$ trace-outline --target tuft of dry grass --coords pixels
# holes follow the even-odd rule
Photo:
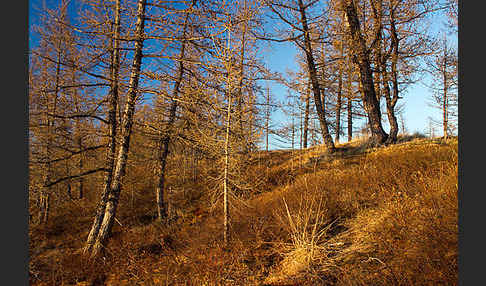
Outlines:
[[[326,236],[332,224],[327,221],[327,217],[323,208],[322,197],[314,197],[306,198],[302,194],[297,208],[290,210],[285,198],[282,198],[284,209],[274,213],[280,224],[286,231],[290,238],[290,242],[284,242],[280,243],[284,258],[276,272],[269,276],[265,281],[269,284],[283,282],[290,279],[295,279],[303,275],[311,269],[313,265],[318,264],[322,265],[324,260],[329,264],[328,255],[328,246],[326,242]]]

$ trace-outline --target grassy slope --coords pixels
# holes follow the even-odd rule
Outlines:
[[[341,151],[337,155],[328,156],[318,147],[303,151],[278,151],[260,154],[246,171],[250,178],[259,182],[255,192],[245,198],[234,201],[232,211],[232,241],[231,252],[222,248],[221,208],[208,209],[203,203],[196,207],[193,203],[204,201],[204,185],[186,187],[193,190],[178,199],[179,218],[168,227],[158,224],[150,215],[154,213],[153,194],[149,191],[123,198],[113,237],[107,247],[106,257],[93,264],[86,261],[80,256],[79,249],[87,234],[94,205],[86,202],[70,202],[53,214],[53,219],[47,227],[31,227],[31,282],[37,285],[167,285],[213,285],[455,285],[457,277],[457,140],[443,142],[418,139],[384,148],[368,149],[358,142],[341,146]]]

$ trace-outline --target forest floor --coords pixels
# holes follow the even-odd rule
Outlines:
[[[222,209],[219,203],[211,208],[206,197],[204,182],[187,180],[185,190],[173,198],[173,218],[168,224],[156,221],[153,189],[141,190],[137,193],[122,193],[116,224],[103,256],[95,261],[90,261],[82,256],[81,249],[88,233],[96,204],[95,200],[72,200],[54,209],[47,225],[31,225],[29,230],[30,242],[29,281],[33,285],[456,285],[458,276],[457,263],[458,243],[457,204],[457,139],[428,139],[407,137],[392,146],[372,148],[362,140],[338,145],[338,152],[329,156],[322,147],[297,150],[259,152],[248,169],[248,178],[259,179],[259,190],[233,199],[231,207],[231,241],[229,247],[224,247],[222,240]]]

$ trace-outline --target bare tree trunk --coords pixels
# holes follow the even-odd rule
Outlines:
[[[72,193],[71,180],[67,180],[67,194],[69,199],[72,200],[73,198]],[[69,174],[68,175],[69,177]]]
[[[444,139],[448,139],[448,85],[447,68],[448,64],[447,59],[448,58],[447,51],[447,47],[444,43],[443,67],[442,65],[443,86],[443,98],[442,102],[443,116],[443,133]]]
[[[447,76],[445,72],[443,74],[444,87],[443,90],[443,132],[444,138],[448,138],[448,115],[447,117],[448,107],[447,88]]]
[[[393,91],[394,89],[393,95],[388,108],[388,103],[387,105],[387,109],[390,110],[390,114],[389,118],[390,124],[390,133],[389,137],[391,137],[389,141],[389,143],[395,143],[397,139],[398,131],[399,130],[395,112],[395,107],[397,102],[399,98],[398,93],[399,92],[398,87],[398,80],[396,75],[396,71],[393,71]],[[394,65],[393,63],[392,66]]]
[[[179,97],[180,86],[184,75],[184,67],[183,62],[185,55],[185,49],[186,41],[183,39],[181,45],[180,53],[178,58],[179,62],[178,73],[172,92],[172,100],[169,113],[169,118],[165,132],[160,141],[159,160],[159,176],[156,191],[157,208],[158,220],[161,221],[165,218],[167,218],[167,212],[166,203],[164,200],[164,189],[167,157],[169,152],[169,145],[172,134],[171,133],[173,125],[175,121],[178,104],[175,99]],[[189,14],[186,12],[183,29],[183,38],[186,36],[187,23]]]
[[[302,150],[303,146],[303,111],[300,107],[299,110],[299,143],[299,150]]]
[[[267,85],[266,89],[267,93],[266,102],[266,113],[265,117],[266,143],[266,150],[268,153],[269,141],[269,130],[270,112],[270,93],[268,85]]]
[[[253,138],[253,108],[252,110],[253,104],[253,92],[251,88],[248,91],[248,101],[250,108],[248,124],[248,138]],[[248,150],[250,150],[253,144],[252,145],[253,141],[252,139],[250,143],[249,141],[249,146]]]
[[[348,97],[347,100],[347,139],[349,143],[352,139],[353,135],[353,131],[352,114],[352,98]]]
[[[394,107],[396,103],[396,100],[393,100],[390,95],[390,90],[388,84],[388,82],[384,82],[384,90],[386,102],[388,120],[390,125],[390,133],[388,139],[386,140],[386,144],[396,143],[398,132],[398,122],[394,111]]]
[[[336,143],[339,143],[340,138],[340,134],[341,124],[340,126],[341,121],[341,117],[342,99],[342,78],[343,74],[341,66],[340,65],[339,71],[338,90],[337,94],[336,111],[336,126],[335,131],[336,135],[335,139]]]
[[[45,224],[49,223],[48,222],[50,207],[50,195],[49,193],[45,193],[44,195],[43,193],[41,204],[43,208],[42,209],[41,223]]]
[[[42,188],[40,192],[40,199],[39,220],[39,224],[47,223],[47,217],[45,214],[46,210],[45,197],[48,196],[49,192],[50,191],[48,186],[50,182],[51,168],[51,167],[50,163],[46,163],[45,166],[43,178],[43,184]],[[48,148],[47,154],[50,154],[50,148]],[[48,156],[46,160],[50,160]]]
[[[353,0],[344,0],[343,4],[349,26],[349,30],[354,44],[355,50],[354,61],[358,64],[360,72],[360,79],[362,87],[362,98],[364,107],[367,114],[371,130],[373,140],[380,144],[384,143],[388,136],[383,129],[381,122],[381,113],[379,103],[376,96],[375,89],[369,57],[369,51],[361,34],[360,25],[355,5]]]
[[[243,22],[243,29],[241,39],[240,55],[240,59],[239,82],[237,87],[238,103],[237,105],[238,107],[237,119],[239,123],[239,135],[244,140],[243,131],[243,103],[243,99],[242,90],[244,74],[244,60],[246,44],[247,23],[246,18]],[[246,4],[246,0],[244,0],[243,7],[246,16],[247,11]],[[243,146],[245,154],[247,151],[247,144],[244,144]]]
[[[168,213],[167,210],[167,205],[164,199],[165,172],[167,157],[169,149],[169,137],[165,135],[159,143],[159,173],[157,185],[156,190],[157,216],[158,220],[161,221],[165,218],[167,218]],[[173,103],[176,101],[173,101],[172,105],[176,105]]]
[[[395,25],[395,18],[393,8],[390,13],[391,41],[392,54],[391,63],[391,70],[393,89],[393,94],[391,97],[388,83],[389,79],[389,75],[386,69],[386,64],[384,60],[382,60],[382,69],[383,77],[385,77],[384,81],[387,111],[389,121],[390,125],[390,133],[388,138],[385,144],[396,143],[398,134],[398,124],[397,119],[395,113],[395,107],[397,102],[399,98],[398,77],[397,65],[398,63],[398,56],[399,40]]]
[[[81,125],[80,118],[75,118],[75,126],[74,139],[76,142],[79,152],[78,164],[79,173],[82,173],[83,166],[84,166],[82,150],[84,149],[83,144],[81,130],[82,129]],[[80,114],[82,112],[80,106],[79,97],[77,92],[77,88],[72,88],[72,98],[74,102],[76,113]],[[78,185],[78,199],[83,199],[84,178],[82,175],[77,181]],[[71,82],[73,86],[76,85],[76,69],[74,65],[71,70]],[[78,60],[77,55],[73,55],[72,61],[74,62]]]
[[[78,199],[83,199],[84,195],[83,193],[84,191],[84,176],[81,176],[78,180]],[[78,159],[77,166],[78,164],[79,173],[82,173],[83,171],[84,164],[83,155],[81,152]],[[80,152],[85,148],[83,148],[82,136],[79,133],[77,136],[77,144]],[[79,117],[78,119],[77,117],[76,122],[77,129],[81,129],[80,124]]]
[[[308,26],[307,21],[305,10],[302,0],[298,0],[299,8],[301,16],[301,20],[302,26],[304,33],[304,41],[305,47],[304,51],[306,56],[310,79],[312,84],[316,109],[320,123],[321,129],[322,134],[324,142],[329,152],[334,152],[335,148],[333,140],[330,134],[327,122],[325,116],[325,112],[324,107],[321,100],[321,91],[317,77],[317,72],[312,51],[310,35],[310,31]]]
[[[122,120],[120,146],[116,160],[111,186],[106,203],[105,210],[102,223],[92,249],[91,256],[96,256],[100,251],[110,234],[114,220],[121,190],[121,184],[125,173],[132,127],[139,79],[141,67],[143,43],[144,41],[143,37],[145,17],[146,0],[138,0],[136,29],[135,34],[137,38],[135,42],[134,56],[132,65],[127,97],[126,105]]]
[[[406,134],[406,130],[405,123],[403,116],[402,112],[401,114],[400,112],[399,117],[401,130],[401,134],[404,135]]]
[[[386,141],[386,144],[389,144],[396,143],[398,134],[398,123],[394,110],[397,100],[398,97],[393,96],[395,97],[392,98],[390,94],[390,90],[388,82],[388,78],[387,74],[388,74],[386,70],[384,70],[383,73],[383,79],[384,93],[386,101],[387,113],[388,119],[390,126],[390,132],[389,136]]]
[[[292,114],[292,121],[291,140],[292,152],[294,149],[294,145],[295,129],[295,115],[293,111]]]
[[[370,4],[372,11],[374,40],[371,48],[374,52],[373,56],[374,64],[375,69],[373,74],[375,75],[374,79],[375,89],[375,94],[378,102],[380,102],[382,94],[381,86],[379,85],[383,82],[379,79],[383,77],[383,66],[382,64],[385,60],[382,55],[383,38],[383,34],[382,32],[383,28],[382,21],[382,0],[372,0]]]
[[[112,37],[113,46],[111,66],[111,86],[109,102],[108,120],[109,122],[109,136],[110,140],[107,151],[106,160],[106,174],[104,180],[104,185],[100,200],[98,204],[96,214],[83,251],[84,254],[91,252],[93,246],[98,235],[104,217],[106,205],[112,181],[115,162],[117,127],[117,115],[116,117],[118,106],[118,85],[120,55],[119,50],[120,26],[120,0],[116,0],[115,5],[114,32]]]
[[[309,79],[306,91],[305,102],[305,112],[304,117],[303,144],[303,148],[307,148],[308,146],[308,133],[309,121],[310,101],[310,96],[311,84]]]
[[[344,52],[345,38],[342,30],[340,30],[341,33],[339,45],[339,49],[341,60],[340,64],[338,61],[339,67],[339,72],[338,87],[336,107],[336,129],[335,131],[336,135],[335,140],[338,144],[340,140],[341,130],[341,118],[342,100],[343,80],[344,72],[343,67],[345,63],[344,58]],[[340,12],[340,19],[342,24],[344,24],[344,14]]]
[[[72,181],[71,179],[67,179],[66,181],[67,195],[69,200],[71,200],[73,199],[72,192]],[[66,176],[69,177],[71,176],[70,168],[68,160],[65,160]]]
[[[294,124],[294,119],[292,119],[292,141],[291,139],[292,150],[294,150],[294,139],[295,135]]]
[[[229,198],[229,169],[230,149],[229,151],[230,144],[231,120],[231,116],[232,96],[233,92],[230,77],[232,73],[231,58],[230,60],[229,55],[231,48],[231,18],[229,18],[229,23],[227,33],[228,33],[227,44],[225,54],[225,60],[224,64],[226,68],[226,82],[227,106],[226,131],[225,137],[224,150],[224,166],[223,189],[223,210],[224,214],[223,229],[223,240],[225,247],[229,247],[230,235],[230,225]],[[267,95],[269,100],[269,91],[267,86]],[[268,142],[267,147],[268,149]]]
[[[346,84],[347,100],[346,108],[347,118],[347,139],[349,143],[352,139],[353,135],[353,121],[352,110],[353,112],[352,103],[353,99],[352,92],[352,86],[351,88],[352,80],[352,75],[353,75],[351,67],[348,56],[347,63],[347,80]]]
[[[224,152],[224,177],[223,188],[224,196],[223,200],[224,200],[223,204],[224,212],[224,223],[223,227],[224,227],[223,237],[225,246],[228,246],[230,237],[229,230],[229,217],[228,194],[228,183],[229,155],[230,157],[229,150],[229,137],[230,131],[231,109],[231,99],[232,101],[231,91],[229,91],[228,94],[227,120],[226,131],[225,143]],[[268,144],[267,147],[268,149]]]

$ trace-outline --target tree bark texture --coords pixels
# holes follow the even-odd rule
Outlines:
[[[90,252],[98,235],[104,217],[105,209],[112,181],[116,152],[117,122],[118,94],[119,90],[118,85],[120,55],[119,50],[120,26],[120,0],[116,0],[115,5],[114,31],[112,40],[113,46],[111,64],[111,86],[109,102],[108,120],[109,124],[109,142],[107,152],[105,165],[107,170],[105,176],[103,189],[100,200],[98,204],[96,214],[83,251],[85,254]]]
[[[372,140],[380,144],[384,143],[388,136],[382,127],[380,106],[376,96],[375,88],[369,56],[369,51],[361,34],[360,25],[354,1],[344,0],[343,4],[349,26],[349,29],[355,51],[354,60],[359,65],[361,88],[362,86],[362,97],[363,105],[367,115],[372,135]]]
[[[302,0],[297,1],[299,5],[299,9],[301,16],[301,20],[302,26],[304,33],[304,47],[305,45],[304,54],[305,52],[308,67],[310,80],[311,80],[314,96],[314,100],[319,120],[324,143],[330,153],[335,151],[334,143],[329,131],[328,125],[326,119],[325,110],[321,100],[321,88],[320,88],[317,76],[317,70],[315,64],[314,57],[312,53],[311,41],[310,36],[310,31],[307,23],[307,19],[304,6]]]
[[[384,58],[382,61],[381,66],[384,79],[385,93],[386,99],[387,113],[390,125],[390,129],[389,136],[386,142],[388,144],[392,143],[396,143],[398,134],[398,124],[395,112],[395,107],[399,97],[398,78],[398,72],[397,68],[398,60],[398,56],[399,40],[395,25],[395,19],[393,9],[390,12],[391,49],[392,47],[391,60],[391,77],[393,93],[394,94],[390,95],[390,90],[388,82],[390,81],[390,76],[386,68],[386,64]]]
[[[120,148],[119,148],[110,189],[108,195],[102,222],[92,250],[91,256],[96,256],[104,245],[111,232],[119,200],[121,189],[121,184],[125,173],[128,154],[134,114],[142,59],[143,39],[145,15],[146,0],[139,0],[137,7],[136,37],[133,62],[131,68],[129,84],[127,94],[127,100],[121,124]]]
[[[224,155],[224,170],[223,193],[224,191],[223,198],[223,204],[224,218],[223,227],[224,229],[223,234],[223,238],[225,246],[228,246],[230,238],[229,229],[229,215],[228,196],[229,188],[228,184],[229,160],[229,140],[231,116],[231,92],[228,92],[228,96],[227,119],[226,134],[225,138]]]

